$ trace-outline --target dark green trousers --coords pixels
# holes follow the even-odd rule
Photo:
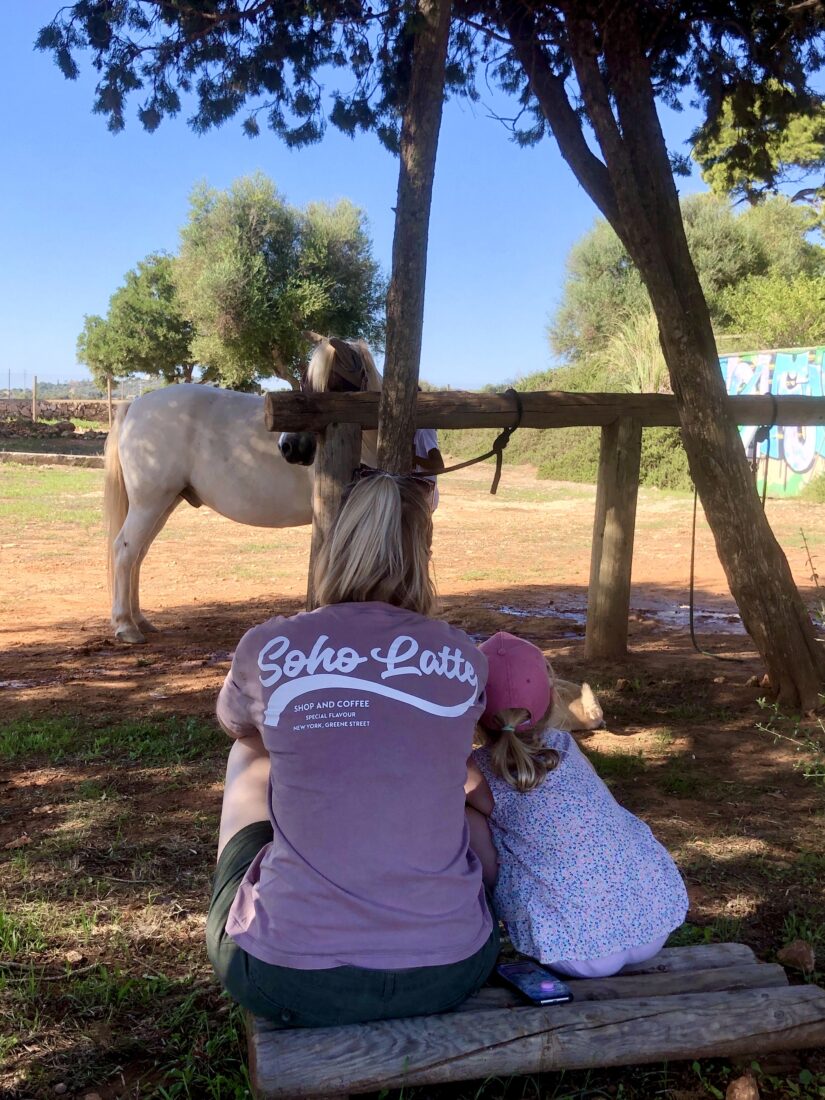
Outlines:
[[[484,946],[469,958],[452,964],[391,970],[377,970],[348,966],[319,970],[303,970],[270,965],[248,954],[226,934],[226,921],[238,888],[251,862],[273,835],[269,822],[260,822],[245,827],[230,839],[218,861],[206,927],[207,952],[222,986],[245,1009],[286,1028],[331,1026],[446,1012],[457,1007],[485,983],[495,964],[500,947],[497,926]]]

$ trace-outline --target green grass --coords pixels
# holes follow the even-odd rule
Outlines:
[[[39,952],[45,947],[45,942],[41,931],[35,922],[25,916],[16,916],[0,908],[0,961],[0,975],[2,971],[2,961],[13,961],[21,955],[25,956]]]
[[[797,881],[811,885],[819,885],[825,881],[825,853],[807,851],[802,853],[793,865],[793,874]]]
[[[116,1045],[82,1042],[79,1055],[65,1062],[59,1078],[78,1094],[111,1078],[116,1084],[124,1060],[141,1063],[139,1096],[159,1100],[244,1100],[252,1096],[245,1059],[245,1037],[242,1011],[218,993],[213,981],[196,980],[195,974],[172,978],[163,973],[130,972],[118,967],[96,966],[91,972],[75,976],[70,973],[60,983],[40,981],[34,975],[17,984],[8,1000],[3,1052],[7,1057],[43,1024],[63,1018],[66,1040],[102,1029],[122,1036]],[[35,1058],[25,1083],[25,1094],[52,1094],[54,1075]]]
[[[645,771],[646,765],[641,753],[627,752],[608,753],[603,751],[585,747],[586,754],[601,778],[607,781],[635,779]]]
[[[732,918],[719,918],[706,925],[700,925],[690,922],[686,922],[677,929],[669,936],[666,946],[671,947],[742,941],[742,921]]]
[[[816,948],[825,946],[825,923],[816,922],[801,914],[792,911],[785,918],[782,931],[783,944],[786,945],[797,939],[803,939]]]
[[[51,527],[67,525],[89,528],[101,525],[103,472],[99,470],[21,466],[3,465],[0,481],[0,520],[7,518],[20,522],[41,522]]]
[[[677,798],[694,797],[707,786],[707,779],[701,775],[683,758],[674,757],[669,759],[657,778],[659,784],[665,793]]]
[[[168,766],[196,760],[207,754],[225,752],[225,737],[215,722],[192,718],[135,719],[100,726],[72,717],[40,718],[30,717],[12,721],[0,726],[0,757],[12,762],[29,758],[47,756],[50,763],[78,762],[85,763],[115,759],[121,759],[149,766]]]
[[[92,420],[75,417],[66,418],[79,430],[108,430],[108,420]],[[40,423],[51,424],[56,424],[63,421],[55,418],[38,418]]]

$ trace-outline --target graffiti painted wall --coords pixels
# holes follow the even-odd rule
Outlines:
[[[825,395],[825,347],[732,354],[719,358],[729,394],[764,394],[810,396]],[[757,457],[759,461],[759,484],[761,489],[767,459],[768,494],[775,496],[790,496],[799,492],[804,485],[814,477],[825,472],[825,426],[774,427],[766,441],[757,442],[755,438],[758,428],[742,427],[740,432],[749,458]]]

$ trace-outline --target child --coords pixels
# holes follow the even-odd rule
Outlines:
[[[413,449],[413,473],[425,476],[432,473],[436,474],[444,469],[444,461],[438,446],[437,433],[435,429],[417,429],[414,434]],[[434,512],[438,504],[439,495],[438,491],[437,478],[433,477],[434,486],[432,508]]]
[[[608,977],[630,963],[644,962],[659,952],[671,931],[684,921],[688,904],[685,888],[675,864],[644,823],[619,806],[569,733],[548,728],[553,699],[552,671],[538,648],[503,631],[479,646],[489,663],[485,711],[479,725],[486,745],[473,752],[468,768],[467,795],[472,847],[483,863],[485,884],[495,883],[494,903],[516,949],[561,973],[575,977]]]

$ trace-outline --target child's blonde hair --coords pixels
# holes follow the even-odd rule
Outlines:
[[[552,690],[550,702],[544,715],[532,726],[527,729],[517,728],[530,718],[530,712],[523,708],[507,708],[490,717],[485,717],[485,725],[479,724],[478,729],[482,743],[489,746],[492,770],[512,787],[523,792],[533,790],[543,783],[548,773],[558,766],[560,759],[557,750],[544,746],[542,735],[549,721],[553,703]],[[552,689],[554,674],[550,662],[545,659],[549,683]]]
[[[429,616],[436,607],[436,591],[430,571],[430,547],[432,536],[432,515],[428,483],[416,478],[396,476],[379,471],[370,471],[368,475],[355,482],[345,497],[335,523],[318,556],[314,577],[318,605],[377,600]]]

